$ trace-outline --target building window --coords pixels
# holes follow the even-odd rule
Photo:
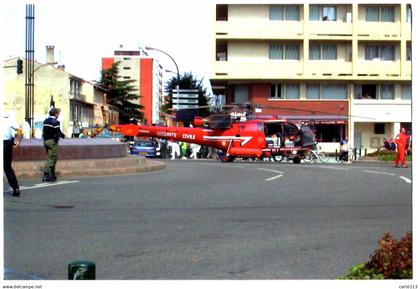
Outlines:
[[[355,85],[354,88],[354,99],[377,99],[377,95],[376,90],[377,92],[377,86],[374,84],[367,84],[363,85]]]
[[[374,123],[374,134],[385,134],[385,123]]]
[[[309,19],[312,21],[321,21],[319,20],[326,21],[336,21],[337,19],[337,7],[335,6],[314,5],[310,5],[310,12]]]
[[[131,67],[123,67],[124,70],[131,70]]]
[[[406,100],[411,100],[412,98],[412,89],[411,84],[409,85],[405,84],[407,85],[402,85],[401,88],[401,99]]]
[[[321,93],[320,85],[318,84],[308,84],[306,88],[306,98],[309,99],[320,99]]]
[[[270,44],[269,53],[269,59],[283,59],[283,45],[279,44]]]
[[[300,93],[299,84],[286,84],[285,88],[286,90],[286,99],[299,99],[300,97]]]
[[[270,98],[282,98],[281,89],[281,84],[271,84],[270,89]]]
[[[395,85],[391,84],[384,84],[380,85],[370,84],[366,84],[364,85],[355,85],[354,88],[354,98],[357,99],[374,99],[391,100],[395,99]]]
[[[376,60],[378,59],[384,61],[394,61],[395,59],[395,47],[391,45],[366,45],[365,48],[365,60]]]
[[[216,7],[216,21],[227,21],[228,19],[228,5],[224,4],[217,4]]]
[[[337,45],[335,44],[311,44],[309,48],[309,59],[312,60],[337,60]]]
[[[339,142],[344,136],[345,127],[344,125],[332,124],[317,124],[315,125],[316,131],[316,138],[318,142]]]
[[[406,21],[410,26],[411,28],[412,18],[412,9],[410,4],[407,4],[406,9]]]
[[[249,100],[248,91],[248,86],[246,85],[236,85],[234,89],[234,101],[235,103],[240,104],[247,102]]]
[[[336,84],[327,84],[323,85],[317,84],[307,84],[306,87],[306,99],[346,99],[348,98],[347,93],[347,87],[346,85]]]
[[[217,41],[216,46],[216,61],[227,61],[227,56],[228,56],[227,52],[228,50],[227,41]]]
[[[70,79],[70,95],[72,95],[76,97],[79,97],[81,93],[81,86],[82,88],[81,82],[73,79]]]
[[[293,60],[299,60],[299,45],[297,44],[291,44],[271,43],[269,49],[269,59],[274,59]]]
[[[272,20],[284,20],[284,9],[283,5],[270,5],[269,8],[269,19]]]
[[[412,59],[412,52],[411,45],[407,45],[406,50],[406,59],[407,61],[411,61]]]
[[[394,6],[386,6],[380,7],[372,6],[368,6],[366,9],[366,21],[369,22],[394,22],[395,16]]]
[[[322,98],[325,99],[347,99],[347,89],[346,85],[341,85],[331,84],[329,85],[323,85],[322,90]]]
[[[380,85],[380,99],[388,100],[392,100],[395,99],[395,86],[391,84],[388,84],[384,85]]]
[[[270,89],[270,98],[285,99],[299,99],[300,97],[300,88],[299,84],[288,83],[286,84],[271,84]]]
[[[283,20],[290,21],[299,21],[300,19],[300,9],[298,5],[270,5],[269,8],[269,19],[272,20],[278,20],[285,21]]]
[[[124,79],[128,80],[132,78],[129,76],[123,76],[123,80]]]

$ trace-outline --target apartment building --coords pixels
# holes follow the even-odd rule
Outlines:
[[[125,50],[122,49],[114,51],[114,57],[102,57],[102,69],[110,69],[113,63],[120,62],[119,67],[119,75],[122,80],[136,80],[132,84],[136,87],[137,92],[140,96],[138,103],[144,107],[142,111],[144,112],[144,124],[151,125],[160,123],[160,110],[163,92],[162,67],[156,59],[144,56],[140,50]]]
[[[42,128],[43,122],[47,116],[52,105],[61,109],[59,120],[61,121],[61,128],[66,137],[77,136],[82,128],[91,127],[97,125],[102,126],[106,122],[118,119],[118,116],[113,108],[106,104],[106,94],[105,90],[94,83],[84,80],[66,71],[64,65],[56,66],[54,59],[54,51],[53,46],[47,46],[47,63],[43,64],[38,62],[30,63],[29,60],[22,59],[24,72],[28,64],[33,65],[34,71],[32,75],[34,84],[33,89],[34,94],[33,109],[33,125],[32,132],[27,132],[25,137],[31,137],[30,133],[37,138],[42,138]],[[4,83],[3,113],[13,112],[16,118],[17,123],[25,127],[26,106],[25,85],[25,73],[18,74],[16,66],[18,58],[12,58],[4,62],[3,69]]]
[[[353,147],[375,150],[382,144],[382,139],[393,137],[402,125],[411,132],[411,5],[406,3],[392,4],[309,4],[215,4],[213,12],[213,27],[212,74],[210,80],[214,94],[221,95],[227,104],[249,102],[260,107],[256,114],[271,114],[315,123],[318,140],[323,144],[323,149],[335,151],[341,138],[348,136]]]

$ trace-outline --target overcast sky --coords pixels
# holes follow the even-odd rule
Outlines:
[[[208,80],[210,70],[211,10],[212,0],[181,0],[173,1],[153,0],[149,1],[129,0],[108,1],[90,0],[80,1],[48,0],[32,1],[35,5],[35,59],[44,64],[46,60],[46,45],[55,45],[55,60],[65,65],[67,71],[86,80],[98,80],[101,67],[101,58],[113,56],[113,51],[123,45],[123,49],[136,49],[140,46],[151,46],[165,51],[171,55],[177,63],[181,73],[190,71],[199,78],[203,77]],[[25,57],[25,26],[26,4],[30,1],[14,0],[2,0],[1,6],[2,30],[5,26],[2,44],[2,56],[3,60],[15,57]],[[148,54],[158,59],[165,69],[176,71],[174,64],[167,56],[158,52],[152,52]],[[168,74],[165,78],[172,77]]]

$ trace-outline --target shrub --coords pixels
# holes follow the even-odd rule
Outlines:
[[[410,230],[399,242],[395,239],[393,237],[391,233],[386,233],[383,238],[379,242],[379,248],[375,252],[370,261],[366,264],[367,268],[372,268],[377,272],[384,275],[385,279],[403,279],[412,278],[412,233]]]
[[[410,230],[399,242],[393,238],[392,234],[388,232],[378,242],[379,246],[371,257],[370,261],[358,265],[351,268],[349,274],[341,279],[411,279],[413,275],[412,274],[412,233]]]
[[[367,154],[367,156],[376,157],[380,160],[385,161],[394,161],[396,158],[397,151],[387,150],[381,150],[371,153]],[[411,154],[409,154],[405,156],[407,161],[411,161]]]

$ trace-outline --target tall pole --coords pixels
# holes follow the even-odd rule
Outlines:
[[[166,52],[162,50],[155,48],[147,46],[144,48],[147,50],[154,50],[162,53],[168,56],[174,63],[176,67],[177,73],[177,86],[176,84],[177,99],[179,99],[179,90],[180,78],[179,69],[177,64],[173,57]]]
[[[34,126],[34,81],[33,77],[34,71],[34,30],[35,8],[35,4],[26,4],[26,41],[25,56],[26,60],[25,71],[25,120],[29,123],[31,130],[31,138]]]

